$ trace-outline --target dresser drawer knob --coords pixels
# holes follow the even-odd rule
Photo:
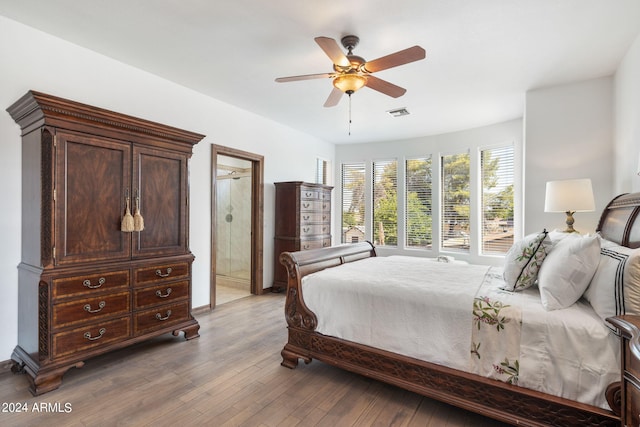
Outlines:
[[[156,270],[155,273],[158,277],[162,277],[163,278],[167,277],[171,274],[172,270],[170,267],[166,269],[166,273],[161,273],[163,272],[159,269]]]
[[[165,295],[164,293],[163,295],[161,290],[158,290],[155,292],[156,296],[160,297],[161,298],[166,298],[171,294],[172,290],[171,288],[168,288],[167,287]]]
[[[157,320],[164,321],[168,319],[171,315],[172,311],[171,310],[167,310],[166,315],[163,317],[160,313],[156,313],[155,317]]]
[[[97,309],[93,310],[92,309],[90,304],[85,304],[83,308],[86,311],[90,313],[97,313],[99,312],[105,307],[106,303],[105,301],[100,301]]]
[[[106,279],[104,277],[100,277],[97,284],[93,285],[92,286],[91,280],[87,279],[86,278],[83,282],[83,286],[88,287],[86,288],[94,289],[99,288],[106,283]]]
[[[97,337],[92,337],[90,332],[85,332],[84,334],[84,338],[91,341],[97,340],[101,338],[106,332],[106,328],[101,328],[99,331],[99,335],[95,336]]]

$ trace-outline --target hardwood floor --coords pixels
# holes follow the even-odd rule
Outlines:
[[[273,426],[381,426],[494,427],[506,425],[316,361],[308,365],[302,363],[294,370],[282,367],[280,353],[287,337],[283,312],[284,294],[268,294],[243,298],[217,307],[213,312],[196,316],[201,326],[199,338],[187,342],[181,337],[163,336],[114,353],[87,360],[84,369],[70,369],[59,389],[38,397],[30,396],[26,376],[7,372],[0,375],[0,425],[23,426]],[[15,408],[16,403],[27,411],[19,413],[4,412]]]

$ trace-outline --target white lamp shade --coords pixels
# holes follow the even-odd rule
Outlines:
[[[552,181],[546,182],[545,212],[565,212],[569,211],[582,212],[595,211],[595,203],[593,193],[591,179],[574,179],[572,180]]]

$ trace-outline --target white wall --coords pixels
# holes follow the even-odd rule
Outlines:
[[[544,213],[545,186],[547,181],[580,178],[591,178],[596,205],[595,212],[575,214],[575,228],[582,233],[594,232],[602,210],[615,194],[613,190],[613,117],[612,78],[608,77],[581,82],[529,91],[526,95],[525,116],[525,235],[545,229],[549,230],[566,228],[564,213]]]
[[[304,180],[313,182],[316,157],[334,160],[334,145],[324,142],[111,59],[97,54],[0,16],[0,106],[4,110],[30,89],[39,91],[207,135],[195,148],[191,163],[191,208],[190,224],[191,248],[196,257],[193,269],[193,307],[208,305],[210,268],[210,172],[211,144],[217,144],[263,155],[265,159],[264,242],[264,287],[270,287],[273,279],[274,196],[273,181]],[[9,359],[17,340],[17,266],[20,262],[21,194],[21,154],[20,129],[6,112],[0,111],[0,141],[3,153],[0,157],[0,196],[3,206],[0,216],[0,264],[2,297],[0,302],[0,361]]]
[[[522,155],[521,151],[523,132],[521,118],[506,122],[462,131],[405,140],[381,143],[338,145],[336,149],[336,170],[335,183],[340,184],[341,163],[358,162],[365,162],[368,166],[372,161],[395,159],[400,163],[406,159],[432,155],[432,159],[437,159],[440,154],[444,155],[470,151],[472,158],[472,167],[471,174],[475,173],[473,167],[478,147],[487,147],[513,143],[515,148],[515,164],[521,164]],[[382,255],[399,254],[434,257],[439,254],[436,249],[426,251],[411,249],[378,247],[378,253]],[[473,251],[469,254],[459,253],[448,254],[474,263],[502,264],[502,257],[481,256]],[[336,211],[333,233],[336,243],[340,241],[341,231],[340,209]],[[521,176],[516,176],[514,188],[516,195],[521,192],[522,185]],[[341,205],[341,194],[337,191],[334,198],[337,205]],[[437,238],[439,231],[439,224],[434,223],[433,235]],[[398,218],[400,232],[402,232],[404,220],[400,214]],[[433,204],[433,210],[439,209],[439,201],[434,197]],[[368,196],[366,203],[371,205],[371,192],[370,187],[367,191]],[[480,197],[472,187],[471,192],[472,199]],[[521,235],[521,229],[515,229],[516,236]],[[399,186],[402,186],[403,176],[399,176]],[[516,210],[515,217],[521,217],[522,213]],[[434,186],[438,185],[435,181],[440,178],[434,176]],[[399,203],[401,203],[401,194],[399,194]],[[367,223],[367,228],[371,229],[371,225]],[[403,168],[398,168],[400,175]]]
[[[640,192],[640,177],[637,173],[640,169],[640,36],[639,34],[619,66],[614,78],[615,108],[614,106],[615,120],[614,131],[615,147],[614,189],[617,194],[627,192]]]

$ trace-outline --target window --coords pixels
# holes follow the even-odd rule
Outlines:
[[[321,184],[327,184],[327,175],[328,163],[327,161],[317,157],[316,162],[316,178],[315,182]]]
[[[411,248],[431,248],[432,242],[432,168],[431,156],[423,158],[407,159],[405,167],[405,209],[406,247]]]
[[[511,145],[497,148],[481,150],[482,206],[482,254],[505,254],[514,242],[513,224],[514,214],[514,149]]]
[[[342,243],[355,242],[365,240],[365,163],[355,163],[353,164],[343,164],[341,173],[342,185]]]
[[[441,180],[441,247],[444,248],[469,252],[470,222],[470,157],[469,153],[441,156],[441,169],[442,173]]]
[[[379,246],[398,246],[397,234],[397,160],[391,160],[389,161],[379,161],[373,162],[373,231],[374,243]]]
[[[420,146],[411,147],[412,153],[405,157],[392,158],[388,153],[381,158],[341,163],[342,188],[338,196],[342,195],[342,243],[348,243],[366,240],[383,249],[384,254],[410,252],[414,255],[436,256],[445,253],[472,262],[485,262],[490,257],[503,256],[511,247],[516,237],[514,232],[522,229],[518,223],[521,211],[518,206],[520,183],[516,174],[520,160],[518,146],[514,140],[486,146],[471,142],[442,154]]]

